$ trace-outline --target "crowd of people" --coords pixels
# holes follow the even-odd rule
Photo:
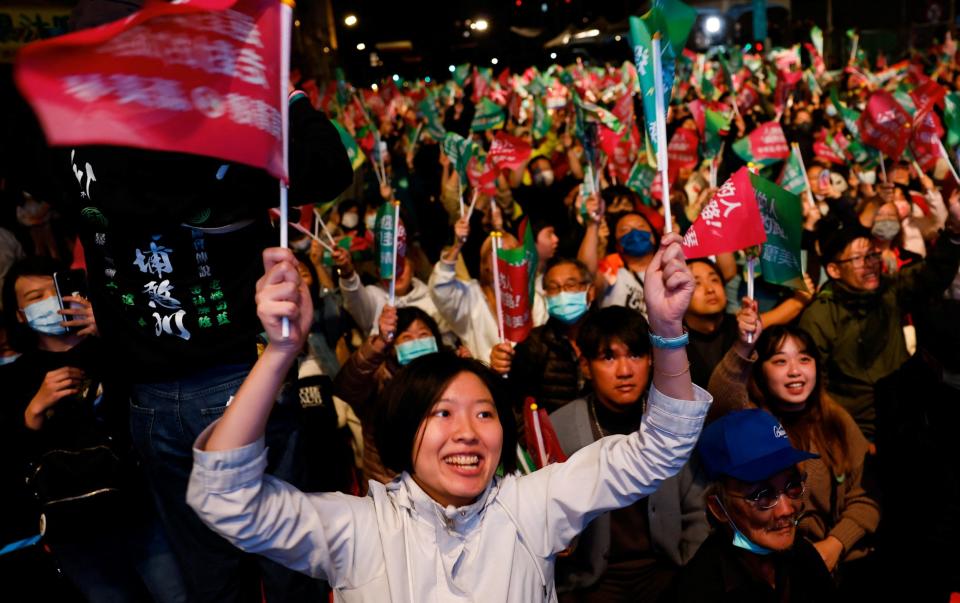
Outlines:
[[[895,63],[853,55],[842,70],[828,71],[816,43],[757,52],[741,48],[680,56],[665,124],[670,138],[694,140],[692,163],[675,154],[665,184],[646,141],[641,83],[634,65],[578,63],[512,73],[462,65],[444,82],[317,83],[298,67],[290,74],[290,216],[278,216],[276,180],[253,167],[192,155],[102,145],[55,150],[61,195],[6,174],[3,198],[17,200],[17,221],[0,230],[0,349],[2,477],[6,503],[0,538],[0,566],[9,588],[38,600],[147,601],[481,601],[856,601],[888,596],[942,602],[960,590],[960,462],[950,442],[960,402],[960,188],[949,149],[960,140],[960,62],[950,36]],[[755,250],[745,248],[689,259],[684,238],[728,178],[744,167],[786,187],[792,160],[752,161],[737,142],[774,121],[803,162],[797,204],[802,213],[801,276],[787,286],[754,271]],[[897,99],[916,133],[933,130],[942,153],[923,155],[930,140],[910,140],[899,157],[877,152],[860,135],[873,93],[886,90]],[[522,260],[530,291],[505,286],[504,255]],[[277,247],[279,221],[292,222],[289,248]],[[920,494],[929,487],[943,495],[931,509]],[[520,304],[524,321],[503,314]]]

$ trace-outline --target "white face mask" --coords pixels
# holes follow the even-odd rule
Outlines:
[[[860,172],[859,177],[862,183],[872,186],[876,183],[876,171],[874,170],[868,171]]]
[[[63,335],[68,332],[67,328],[62,326],[61,323],[64,319],[59,313],[60,308],[60,302],[56,296],[50,296],[39,301],[27,305],[23,310],[25,317],[30,328],[39,333],[50,335]]]
[[[376,213],[375,213],[365,215],[365,225],[368,230],[372,230],[375,229],[377,217]]]
[[[359,222],[358,216],[356,212],[348,212],[343,215],[341,220],[341,224],[343,228],[347,229],[351,229],[356,228]]]
[[[16,361],[22,354],[17,353],[12,355],[6,356],[0,356],[0,366],[8,365]]]
[[[825,111],[827,115],[832,117],[836,116],[838,112],[836,108],[832,103],[828,103],[825,108]]]

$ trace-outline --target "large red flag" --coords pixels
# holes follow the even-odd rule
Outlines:
[[[18,86],[37,113],[49,142],[54,145],[116,145],[206,155],[264,168],[273,175],[285,179],[282,140],[282,103],[286,103],[286,89],[281,87],[281,9],[278,0],[181,0],[177,3],[149,0],[143,9],[125,19],[102,26],[26,45],[18,56],[15,75]]]
[[[748,168],[742,167],[721,186],[694,223],[685,234],[683,241],[684,254],[688,259],[735,251],[764,243],[767,239]]]
[[[915,121],[912,136],[910,140],[910,150],[917,162],[925,172],[932,172],[936,167],[938,162],[943,155],[940,149],[940,140],[944,133],[940,120],[936,113],[928,111],[924,115],[921,120]]]
[[[909,115],[890,93],[883,90],[878,90],[872,94],[858,122],[859,128],[863,142],[881,151],[894,160],[899,159],[911,136],[911,119]]]
[[[698,150],[699,141],[696,131],[688,128],[680,128],[676,130],[669,142],[667,151],[669,160],[668,167],[672,170],[695,167],[699,161]],[[675,178],[672,174],[671,180]]]
[[[914,117],[914,124],[920,124],[926,114],[930,112],[936,106],[943,107],[946,93],[946,89],[931,79],[927,79],[911,91],[910,95],[914,102],[916,109]]]

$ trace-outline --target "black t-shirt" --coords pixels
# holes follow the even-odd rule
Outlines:
[[[687,348],[692,380],[696,385],[706,388],[713,371],[726,353],[738,338],[738,327],[736,317],[725,312],[720,325],[712,334],[701,333],[688,327],[689,342]]]
[[[271,232],[266,208],[278,206],[278,182],[262,170],[207,157],[116,147],[80,147],[70,152],[74,208],[78,216],[90,283],[90,294],[101,335],[110,350],[117,375],[135,382],[154,382],[179,378],[216,365],[254,362],[256,355],[256,335],[260,330],[254,303],[255,282],[262,273],[262,249],[277,243],[278,236]],[[290,105],[290,205],[331,200],[352,181],[352,169],[336,130],[324,116],[302,101]]]

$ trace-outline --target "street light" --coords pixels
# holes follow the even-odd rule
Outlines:
[[[348,27],[353,27],[357,24],[358,20],[355,14],[347,14],[344,19],[344,24]]]

